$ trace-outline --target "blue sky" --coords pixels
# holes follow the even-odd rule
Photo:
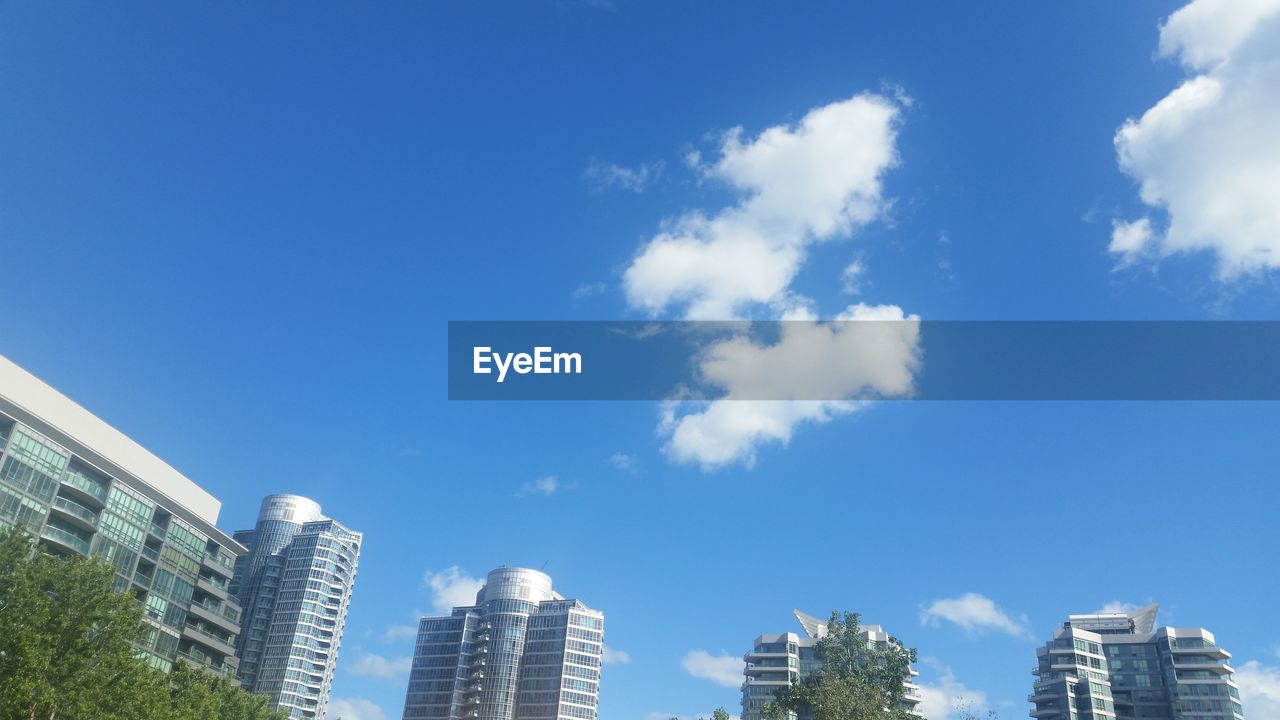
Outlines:
[[[412,640],[398,630],[497,564],[545,566],[560,590],[606,612],[606,643],[621,654],[604,671],[601,720],[737,711],[738,690],[716,680],[758,633],[796,630],[790,610],[856,609],[921,651],[922,680],[942,699],[961,692],[1009,717],[1024,717],[1035,648],[1068,613],[1159,600],[1164,623],[1208,626],[1236,656],[1248,711],[1264,715],[1280,703],[1280,633],[1266,599],[1275,596],[1277,406],[1267,403],[890,403],[788,426],[789,441],[738,437],[746,451],[709,467],[675,451],[653,403],[450,403],[445,400],[445,322],[454,319],[602,319],[692,316],[697,292],[745,316],[773,316],[799,308],[830,317],[852,304],[896,308],[930,319],[1276,319],[1279,309],[1276,182],[1278,99],[1266,76],[1276,18],[1204,0],[1160,29],[1181,2],[811,4],[548,2],[344,6],[3,3],[0,22],[0,351],[133,437],[222,499],[224,530],[249,526],[265,493],[302,492],[367,538],[334,690],[349,720],[399,718]],[[770,210],[804,226],[784,249],[801,257],[779,292],[741,305],[696,275],[667,295],[653,289],[672,269],[639,262],[682,217],[722,217],[771,192],[803,205],[806,172],[824,151],[772,175],[722,161],[739,150],[803,136],[806,118],[825,107],[888,132],[851,196],[871,210],[865,217],[841,205],[826,235],[795,205]],[[858,96],[892,112],[881,126],[849,104]],[[681,247],[705,248],[715,238],[693,231]]]

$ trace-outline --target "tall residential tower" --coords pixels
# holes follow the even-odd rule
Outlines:
[[[407,720],[596,720],[603,640],[603,614],[553,591],[551,579],[540,571],[518,568],[501,568],[491,571],[473,606],[457,607],[448,617],[428,617],[421,620],[403,716]]]
[[[233,677],[236,671],[234,646],[239,629],[240,608],[227,597],[233,564],[245,548],[215,527],[220,501],[144,448],[7,359],[0,357],[0,526],[21,525],[39,539],[45,551],[101,557],[115,567],[115,589],[132,593],[144,604],[144,633],[138,644],[150,664],[167,672],[179,660]]]
[[[756,638],[752,651],[745,655],[744,682],[741,687],[742,720],[761,720],[763,710],[778,690],[798,682],[818,669],[820,664],[817,654],[817,644],[827,633],[827,622],[795,609],[793,613],[805,632],[804,637],[791,633],[761,635]],[[904,709],[914,713],[922,699],[920,691],[912,679],[919,674],[911,667],[905,685]],[[859,634],[871,644],[887,644],[891,637],[878,625],[862,625]],[[810,712],[800,714],[802,720],[813,716]]]
[[[1138,718],[1154,720],[1243,720],[1238,688],[1232,679],[1231,654],[1218,646],[1212,633],[1202,628],[1155,627],[1158,606],[1152,604],[1133,612],[1071,615],[1046,645],[1037,650],[1038,664],[1032,671],[1037,677],[1028,700],[1035,705],[1029,715],[1040,720],[1112,720],[1116,718]]]
[[[255,529],[236,532],[234,537],[249,549],[237,561],[231,591],[244,608],[243,631],[236,648],[241,661],[238,677],[244,688],[270,696],[274,705],[295,718],[323,718],[357,570],[362,535],[323,515],[315,501],[295,495],[277,494],[264,498]]]

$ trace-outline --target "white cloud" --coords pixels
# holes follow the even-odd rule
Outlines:
[[[961,717],[960,711],[967,710],[980,715],[988,706],[988,699],[984,692],[969,688],[956,679],[950,668],[943,668],[941,677],[934,683],[917,682],[921,692],[922,700],[918,708],[921,715],[929,720],[956,720]]]
[[[386,720],[386,713],[376,704],[368,699],[360,698],[334,698],[329,701],[323,720]]]
[[[353,675],[386,679],[394,679],[409,673],[412,663],[412,657],[407,656],[392,658],[387,658],[374,654],[364,653],[354,663],[347,667],[347,671]]]
[[[712,655],[706,651],[698,649],[690,651],[682,660],[682,666],[693,677],[707,679],[726,687],[735,688],[739,687],[743,681],[744,662],[741,657],[726,654]]]
[[[646,243],[624,274],[625,295],[632,306],[656,314],[674,305],[683,307],[688,319],[731,319],[753,304],[775,307],[789,305],[789,285],[803,263],[809,243],[848,235],[884,212],[887,204],[882,196],[881,175],[896,164],[895,139],[899,102],[881,95],[863,94],[813,109],[795,126],[774,126],[745,141],[741,127],[724,135],[715,164],[698,165],[706,178],[721,180],[744,194],[739,203],[710,214],[697,210],[664,222],[659,233]]]
[[[1143,217],[1135,221],[1130,222],[1119,220],[1113,220],[1113,228],[1109,251],[1120,256],[1120,267],[1127,266],[1139,260],[1154,238],[1149,217]]]
[[[956,598],[936,600],[921,612],[921,624],[937,627],[944,619],[971,633],[976,631],[989,629],[1003,632],[1016,637],[1029,638],[1033,636],[1027,626],[1028,622],[1025,615],[1015,617],[1000,608],[990,599],[978,593],[968,593]]]
[[[391,641],[407,638],[414,638],[417,634],[417,627],[412,625],[391,625],[386,628],[383,634],[384,640]]]
[[[602,282],[598,282],[584,283],[580,284],[573,292],[573,298],[576,300],[584,300],[602,294],[606,289],[606,285]]]
[[[584,176],[596,189],[601,190],[615,187],[637,193],[643,192],[649,185],[660,177],[665,167],[664,163],[660,161],[640,165],[634,168],[630,168],[592,158],[588,163]]]
[[[1273,718],[1280,718],[1280,667],[1263,665],[1257,661],[1249,661],[1235,670],[1234,679],[1238,684],[1245,717],[1258,719]]]
[[[665,451],[676,462],[698,463],[705,471],[737,462],[753,466],[759,445],[770,442],[788,444],[796,426],[805,423],[823,423],[866,405],[849,399],[870,391],[885,397],[901,397],[913,392],[913,374],[919,365],[919,317],[905,315],[899,307],[856,305],[850,307],[832,323],[783,322],[777,344],[763,345],[741,336],[711,344],[698,363],[703,380],[725,390],[724,395],[695,411],[679,414],[680,404],[666,404],[660,431],[669,437]]]
[[[557,492],[561,487],[557,477],[554,475],[550,475],[523,483],[520,489],[517,493],[517,496],[522,496],[536,495],[549,496]]]
[[[630,663],[631,658],[628,652],[604,645],[601,662],[604,664],[625,664]]]
[[[474,605],[477,594],[484,585],[484,581],[473,577],[456,565],[439,572],[427,572],[424,577],[424,584],[433,592],[433,608],[438,613],[447,614],[455,607],[464,607]]]
[[[637,459],[635,455],[623,453],[615,453],[610,456],[610,462],[617,469],[629,472],[635,472],[637,468]]]
[[[844,268],[841,274],[841,289],[842,293],[850,295],[859,295],[862,291],[862,283],[866,270],[865,264],[860,258],[856,258]]]
[[[1120,167],[1137,181],[1143,204],[1163,211],[1165,228],[1159,230],[1146,218],[1115,223],[1110,249],[1121,256],[1121,265],[1141,259],[1157,260],[1178,253],[1209,251],[1217,258],[1217,278],[1225,280],[1280,267],[1280,208],[1274,188],[1280,187],[1280,143],[1275,132],[1280,120],[1280,22],[1280,0],[1196,0],[1174,13],[1160,30],[1161,54],[1178,57],[1191,76],[1137,119],[1127,121],[1116,133],[1115,142]]]
[[[1130,614],[1142,607],[1135,604],[1117,600],[1113,600],[1104,604],[1101,608],[1094,610],[1095,614],[1102,614],[1119,613]]]

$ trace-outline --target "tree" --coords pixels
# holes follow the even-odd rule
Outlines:
[[[164,680],[136,656],[132,642],[139,637],[142,610],[134,597],[112,591],[113,572],[109,565],[79,557],[54,557],[35,551],[27,533],[15,528],[0,533],[0,717],[4,720],[134,720],[151,716],[166,703]]]
[[[244,692],[225,678],[180,664],[168,676],[137,657],[135,645],[142,631],[142,609],[134,595],[113,591],[113,569],[102,561],[76,556],[55,557],[39,552],[24,530],[13,528],[0,531],[0,720],[283,720],[285,713],[269,709],[267,697]]]
[[[909,720],[917,717],[904,708],[905,684],[911,664],[917,660],[916,650],[904,647],[895,637],[883,644],[868,642],[860,633],[860,615],[850,612],[840,614],[834,611],[827,625],[827,633],[815,645],[819,668],[791,686],[779,690],[763,711],[767,720],[783,720],[789,714],[811,711],[816,720]]]

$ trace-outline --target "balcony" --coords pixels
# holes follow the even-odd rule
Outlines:
[[[231,677],[230,668],[226,663],[218,662],[211,658],[180,650],[177,653],[177,657],[195,666],[226,677]]]
[[[160,549],[153,547],[144,545],[144,546],[141,552],[142,557],[154,563],[158,563],[160,554]]]
[[[152,576],[145,573],[139,570],[134,573],[134,583],[145,589],[150,587],[153,580]]]
[[[224,637],[188,623],[183,629],[184,635],[189,639],[209,647],[225,656],[233,655],[235,651],[233,641],[230,636]]]
[[[153,521],[148,528],[149,533],[155,537],[160,539],[164,539],[167,532],[167,528]]]
[[[192,614],[199,618],[212,623],[232,633],[238,634],[240,630],[239,622],[240,616],[239,611],[227,606],[209,602],[192,602],[189,608]]]
[[[73,533],[48,524],[41,532],[41,538],[86,556],[90,554],[90,546],[89,542]]]
[[[73,524],[91,531],[96,529],[98,518],[97,512],[67,497],[59,495],[54,498],[51,508]]]
[[[220,552],[209,552],[204,556],[203,561],[206,566],[217,571],[224,572],[229,575],[234,571],[234,559],[228,557]]]
[[[226,599],[228,591],[228,584],[226,580],[212,576],[201,575],[198,579],[197,586],[210,592],[222,599]]]
[[[72,489],[96,502],[101,506],[105,506],[108,495],[108,491],[106,487],[81,476],[66,472],[61,481],[63,486]]]

